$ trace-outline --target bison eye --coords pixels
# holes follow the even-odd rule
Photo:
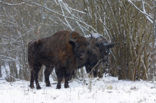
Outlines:
[[[110,50],[108,49],[104,52],[106,52],[106,54],[110,54]]]

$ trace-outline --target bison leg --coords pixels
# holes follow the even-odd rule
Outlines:
[[[41,88],[38,81],[38,74],[41,67],[41,65],[37,64],[39,65],[35,66],[34,71],[35,72],[34,75],[36,86],[37,89],[41,89]]]
[[[60,89],[61,87],[61,82],[63,78],[63,73],[60,68],[60,70],[57,70],[57,67],[55,71],[56,71],[56,73],[58,81],[56,88],[56,89]]]
[[[33,88],[34,88],[34,70],[31,70],[31,74],[30,87]]]
[[[53,69],[53,67],[51,66],[46,66],[46,68],[44,72],[45,78],[45,82],[47,87],[51,86],[49,79],[49,77]]]
[[[65,88],[69,88],[68,80],[69,81],[71,77],[71,74],[66,72],[65,75],[65,82],[64,86]]]
[[[39,70],[36,70],[35,73],[35,79],[36,87],[37,89],[41,89],[41,88],[38,81],[38,76]]]
[[[69,77],[65,77],[65,82],[64,86],[65,88],[69,88],[69,83],[68,85]]]
[[[96,70],[93,71],[93,76],[96,77],[97,77],[98,73],[98,71]]]

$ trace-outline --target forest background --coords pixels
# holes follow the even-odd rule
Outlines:
[[[102,35],[109,41],[117,43],[117,44],[111,51],[108,70],[107,73],[113,76],[117,76],[121,79],[138,80],[142,79],[145,80],[156,80],[156,50],[155,46],[156,30],[156,1],[152,0],[0,0],[0,77],[4,78],[9,81],[14,81],[19,79],[26,80],[30,80],[30,72],[27,60],[27,45],[30,41],[49,36],[60,30],[74,30],[78,32],[83,36],[92,34],[97,33]],[[82,76],[83,70],[82,68],[77,75]],[[42,75],[42,73],[39,74]]]

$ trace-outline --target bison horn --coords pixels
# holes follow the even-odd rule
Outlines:
[[[104,46],[110,48],[114,47],[115,43],[103,43]]]

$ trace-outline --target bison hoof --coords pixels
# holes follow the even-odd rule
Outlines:
[[[39,86],[36,87],[37,89],[41,89],[41,87]]]
[[[61,87],[61,85],[57,85],[56,89],[60,89]]]
[[[69,85],[67,84],[66,83],[64,87],[66,88],[69,88]]]
[[[30,85],[30,88],[33,89],[34,87],[34,85]]]
[[[49,83],[45,85],[47,86],[45,87],[50,87],[52,85]]]

